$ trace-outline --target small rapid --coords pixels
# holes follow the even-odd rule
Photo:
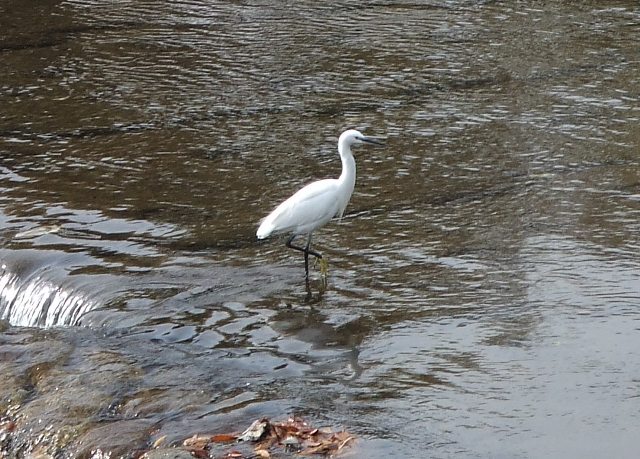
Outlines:
[[[99,305],[84,292],[60,285],[47,279],[45,273],[34,273],[25,278],[14,272],[4,263],[0,268],[0,319],[6,320],[12,325],[17,326],[50,328],[48,327],[75,325],[83,314]]]

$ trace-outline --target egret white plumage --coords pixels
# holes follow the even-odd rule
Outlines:
[[[341,134],[338,143],[338,150],[342,164],[342,172],[338,179],[325,179],[308,184],[275,208],[267,217],[262,220],[257,232],[258,239],[264,239],[273,234],[286,233],[293,233],[286,242],[287,247],[303,252],[305,260],[305,272],[308,279],[308,267],[309,253],[320,260],[323,256],[310,248],[313,231],[323,226],[334,217],[341,218],[350,199],[355,185],[356,175],[356,164],[351,150],[351,146],[366,143],[383,145],[380,141],[364,135],[356,130],[347,130]],[[293,245],[293,240],[300,235],[306,235],[307,239],[304,247]]]

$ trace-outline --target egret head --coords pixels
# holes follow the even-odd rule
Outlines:
[[[339,139],[339,145],[342,145],[346,147],[350,147],[353,145],[359,145],[365,143],[380,145],[384,144],[378,140],[374,138],[365,136],[359,131],[354,129],[350,129],[342,133]]]

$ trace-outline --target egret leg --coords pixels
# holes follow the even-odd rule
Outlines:
[[[319,259],[323,258],[319,252],[310,249],[311,239],[312,233],[308,233],[307,242],[304,247],[293,245],[293,241],[297,235],[292,235],[287,241],[286,246],[295,250],[300,251],[304,253],[305,263],[305,274],[308,279],[309,272],[308,267],[308,263],[309,253]]]
[[[304,255],[305,261],[305,274],[307,279],[308,279],[309,273],[308,264],[309,266],[309,253],[311,241],[311,234],[310,232],[307,238],[307,243],[305,247]]]
[[[305,275],[308,281],[309,275],[309,264],[308,260],[309,256],[309,252],[305,250],[304,252],[305,270]]]

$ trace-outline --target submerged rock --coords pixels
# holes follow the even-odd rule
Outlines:
[[[96,451],[102,451],[110,455],[108,457],[128,457],[135,451],[142,452],[147,446],[150,433],[154,425],[152,422],[145,420],[124,420],[120,421],[109,422],[99,427],[95,427],[89,430],[75,442],[72,448],[72,456],[81,459],[88,459],[92,457]]]
[[[150,451],[141,456],[141,459],[193,459],[194,456],[188,451],[183,449],[177,448],[163,448]]]

